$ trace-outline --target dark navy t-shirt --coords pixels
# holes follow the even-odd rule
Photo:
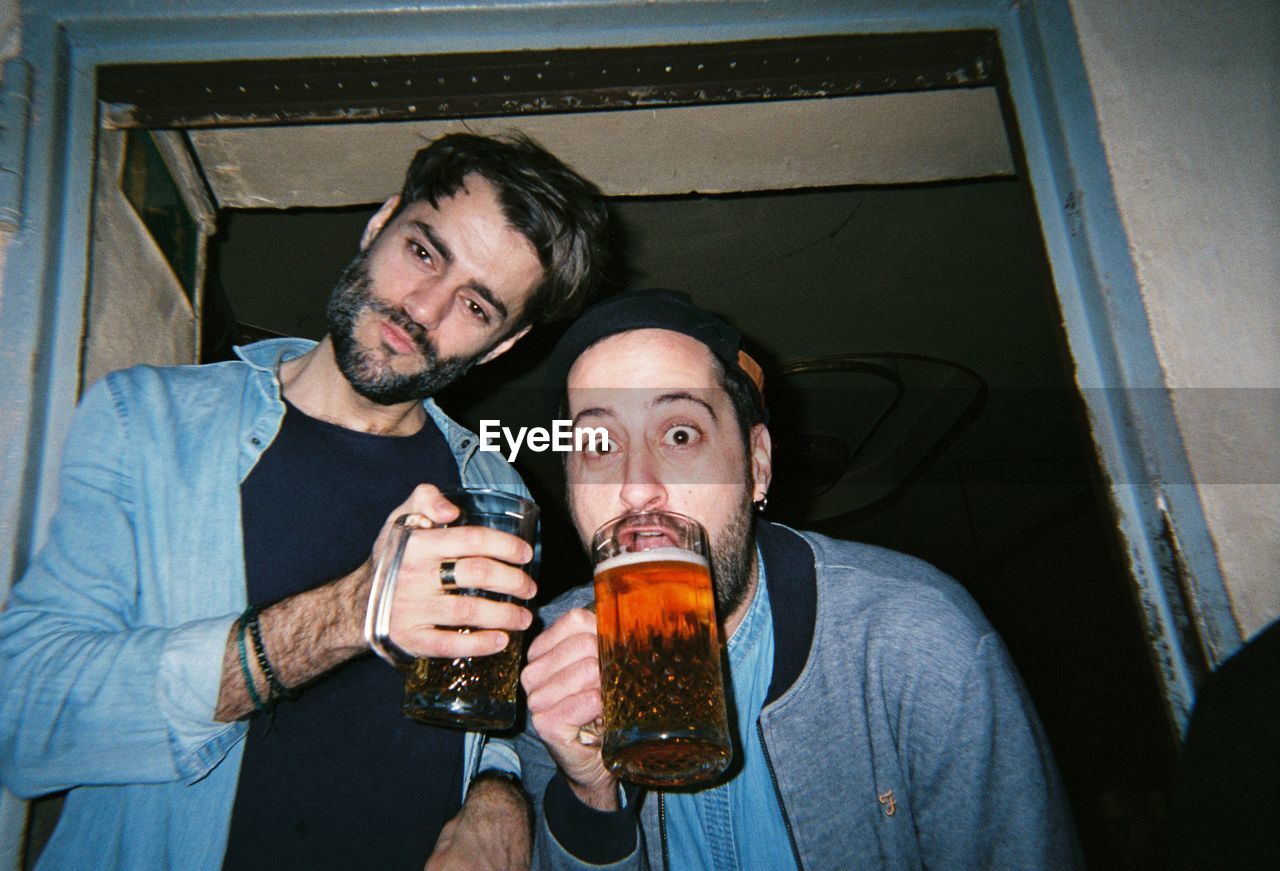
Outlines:
[[[258,714],[250,720],[224,864],[224,868],[422,869],[443,824],[459,810],[463,767],[463,732],[421,724],[400,714],[403,677],[383,661],[367,653],[339,667],[278,706],[273,717]],[[264,605],[346,575],[364,563],[386,518],[420,482],[446,487],[459,485],[457,465],[441,433],[430,420],[415,436],[395,437],[359,433],[309,417],[288,404],[281,431],[241,487],[248,602]]]

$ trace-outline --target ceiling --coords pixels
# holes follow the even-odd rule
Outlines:
[[[400,187],[403,170],[414,151],[442,134],[467,130],[482,133],[522,129],[593,181],[609,196],[671,195],[907,183],[1011,175],[1013,170],[995,88],[987,87],[816,99],[439,121],[220,128],[191,130],[189,136],[215,196],[222,208],[336,207],[380,202]]]

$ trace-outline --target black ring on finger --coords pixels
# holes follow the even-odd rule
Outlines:
[[[440,564],[439,575],[440,582],[442,586],[451,587],[456,586],[456,576],[455,572],[456,566],[456,561],[444,561]]]

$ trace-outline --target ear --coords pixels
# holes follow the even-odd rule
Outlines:
[[[361,250],[365,250],[379,234],[390,217],[394,213],[400,202],[400,195],[394,195],[388,199],[368,221],[361,238],[360,246]]]
[[[752,428],[749,443],[753,487],[752,500],[758,502],[767,495],[772,478],[772,444],[769,430],[762,422]]]
[[[478,365],[482,365],[495,359],[505,353],[530,331],[532,325],[527,324],[518,331],[502,341],[488,352],[478,361]]]

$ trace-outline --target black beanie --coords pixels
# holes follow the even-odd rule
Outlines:
[[[550,356],[545,383],[546,399],[550,416],[557,414],[570,369],[581,354],[600,340],[616,334],[642,329],[662,329],[684,334],[704,344],[728,369],[740,372],[754,385],[753,397],[759,419],[767,423],[768,417],[763,398],[763,374],[758,364],[741,348],[741,333],[717,316],[695,305],[688,293],[669,289],[652,289],[620,293],[587,309],[561,337]]]

